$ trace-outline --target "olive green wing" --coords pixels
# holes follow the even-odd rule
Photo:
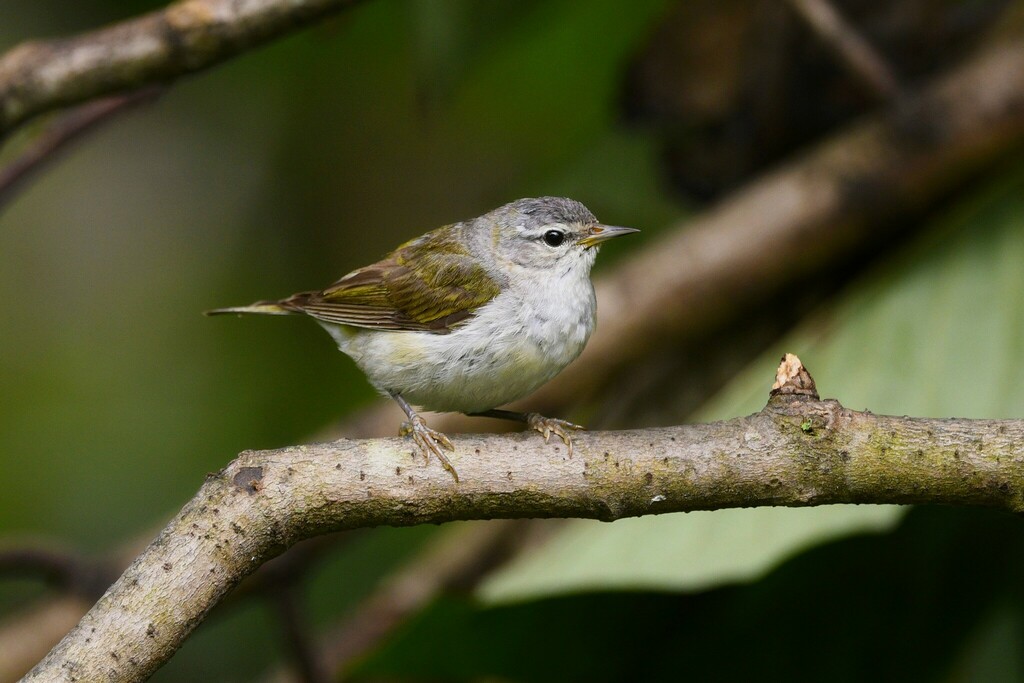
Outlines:
[[[401,247],[384,260],[352,272],[323,291],[298,294],[281,302],[283,306],[304,312],[322,321],[367,328],[391,330],[415,330],[445,333],[458,323],[470,317],[476,309],[493,299],[500,291],[499,286],[460,243],[438,239],[432,233]]]

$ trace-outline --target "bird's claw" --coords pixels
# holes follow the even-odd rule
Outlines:
[[[559,437],[567,447],[568,453],[568,457],[572,458],[573,450],[573,442],[568,430],[577,431],[586,429],[582,426],[568,421],[555,418],[549,418],[537,413],[527,413],[527,423],[529,427],[541,433],[547,443],[552,433]]]
[[[424,419],[417,415],[407,422],[403,423],[400,429],[400,436],[411,436],[423,456],[429,461],[430,455],[433,454],[447,471],[454,477],[455,481],[459,481],[458,475],[448,458],[444,454],[443,449],[454,452],[454,446],[448,437],[443,433],[427,427]]]

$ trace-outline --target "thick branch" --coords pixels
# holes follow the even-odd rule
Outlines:
[[[999,149],[1020,139],[1024,124],[1024,49],[1019,45],[991,49],[942,79],[923,94],[910,95],[907,106],[848,130],[804,157],[750,185],[712,211],[653,244],[598,283],[601,323],[584,357],[530,403],[534,410],[562,406],[606,379],[606,365],[622,365],[646,351],[655,342],[704,331],[743,306],[812,271],[824,268],[852,245],[878,238],[872,218],[902,206],[929,201],[959,179],[971,163],[994,156]],[[4,126],[7,96],[11,92],[12,64],[25,64],[14,50],[0,59],[0,132]],[[391,432],[399,418],[388,411],[376,433]],[[32,62],[41,68],[63,63],[59,53]],[[40,111],[65,103],[51,97]],[[86,45],[86,35],[65,43]],[[41,47],[18,47],[28,55]],[[43,76],[31,76],[28,81],[44,83]],[[88,36],[106,36],[110,28]],[[344,3],[319,3],[341,7]]]
[[[266,42],[314,22],[351,4],[355,0],[179,0],[166,8],[101,29],[70,38],[25,43],[0,56],[0,138],[16,126],[39,113],[93,98],[134,89],[144,85],[167,82],[186,74],[204,69]]]
[[[409,444],[401,439],[348,440],[243,454],[220,473],[209,477],[199,492],[72,631],[25,679],[139,681],[165,662],[207,613],[240,579],[291,544],[318,533],[378,525],[408,525],[466,519],[541,517],[577,517],[607,520],[668,512],[768,505],[803,506],[842,503],[931,503],[987,506],[1014,512],[1024,512],[1024,421],[949,420],[888,417],[845,410],[839,403],[797,394],[779,394],[759,414],[723,422],[631,431],[581,434],[571,460],[561,446],[545,443],[533,434],[458,436],[452,460],[463,478],[458,485],[435,463],[412,457]]]

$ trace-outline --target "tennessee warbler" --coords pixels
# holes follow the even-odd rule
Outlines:
[[[446,435],[430,428],[412,407],[522,421],[548,438],[554,432],[572,450],[571,430],[583,429],[579,425],[533,413],[519,413],[495,408],[526,396],[552,378],[580,354],[595,326],[596,298],[589,276],[600,243],[638,230],[601,224],[583,204],[568,198],[544,197],[517,200],[477,218],[444,226],[401,245],[383,260],[349,273],[324,290],[304,292],[279,300],[213,310],[207,314],[310,315],[332,335],[340,350],[352,358],[377,390],[392,397],[409,417],[401,432],[411,437],[425,458],[433,454],[458,482],[458,475],[443,450],[455,450]]]

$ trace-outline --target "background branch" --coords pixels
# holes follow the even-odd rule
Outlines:
[[[74,594],[64,594],[57,598],[44,600],[0,623],[0,642],[3,646],[3,655],[0,659],[0,681],[17,681],[34,663],[39,661],[61,636],[73,628],[94,602]]]
[[[572,396],[591,395],[610,374],[592,372],[597,365],[623,367],[650,352],[657,345],[721,325],[731,315],[812,274],[832,267],[847,253],[902,229],[883,218],[927,204],[969,174],[982,161],[1001,153],[1024,136],[1024,42],[995,46],[892,108],[850,128],[775,171],[747,185],[707,212],[634,251],[630,260],[596,282],[599,304],[597,329],[580,358],[528,400],[532,410],[543,412],[570,402]]]
[[[501,565],[536,536],[529,531],[539,522],[519,519],[479,522],[454,529],[417,555],[391,576],[351,614],[322,638],[320,648],[333,680],[338,680],[350,665],[382,643],[393,633],[394,629],[445,592],[453,590],[468,591],[491,570]],[[278,683],[295,680],[289,673],[280,672],[272,680]]]
[[[310,631],[310,621],[306,612],[302,591],[294,584],[279,586],[278,591],[270,596],[280,620],[289,656],[301,683],[327,683],[334,680],[327,672],[327,668],[320,656],[313,636]]]
[[[152,84],[169,82],[183,75],[207,68],[285,34],[306,26],[352,4],[354,0],[181,0],[163,9],[101,29],[69,38],[23,43],[0,57],[0,140],[14,128],[37,114],[71,104]]]
[[[401,526],[466,519],[537,517],[577,517],[610,520],[646,514],[765,505],[803,506],[842,503],[925,503],[987,506],[1019,513],[1024,509],[1024,420],[950,420],[888,417],[846,410],[838,402],[817,400],[811,380],[792,358],[780,370],[783,381],[761,413],[722,422],[644,430],[581,434],[571,460],[560,445],[546,445],[531,434],[456,437],[453,462],[463,475],[458,485],[439,466],[416,458],[402,439],[349,440],[242,454],[204,486],[79,623],[25,679],[140,681],[167,660],[210,610],[240,579],[293,543],[321,532],[381,525]]]
[[[41,170],[44,164],[55,160],[58,153],[102,124],[109,121],[118,114],[131,109],[138,105],[154,101],[163,90],[158,87],[147,87],[133,93],[116,96],[86,103],[60,115],[35,137],[29,141],[14,159],[0,170],[0,213],[13,198],[31,176]]]
[[[789,0],[789,4],[845,66],[853,74],[869,87],[882,100],[892,99],[900,95],[901,87],[893,71],[886,61],[859,32],[854,29],[828,0]]]

